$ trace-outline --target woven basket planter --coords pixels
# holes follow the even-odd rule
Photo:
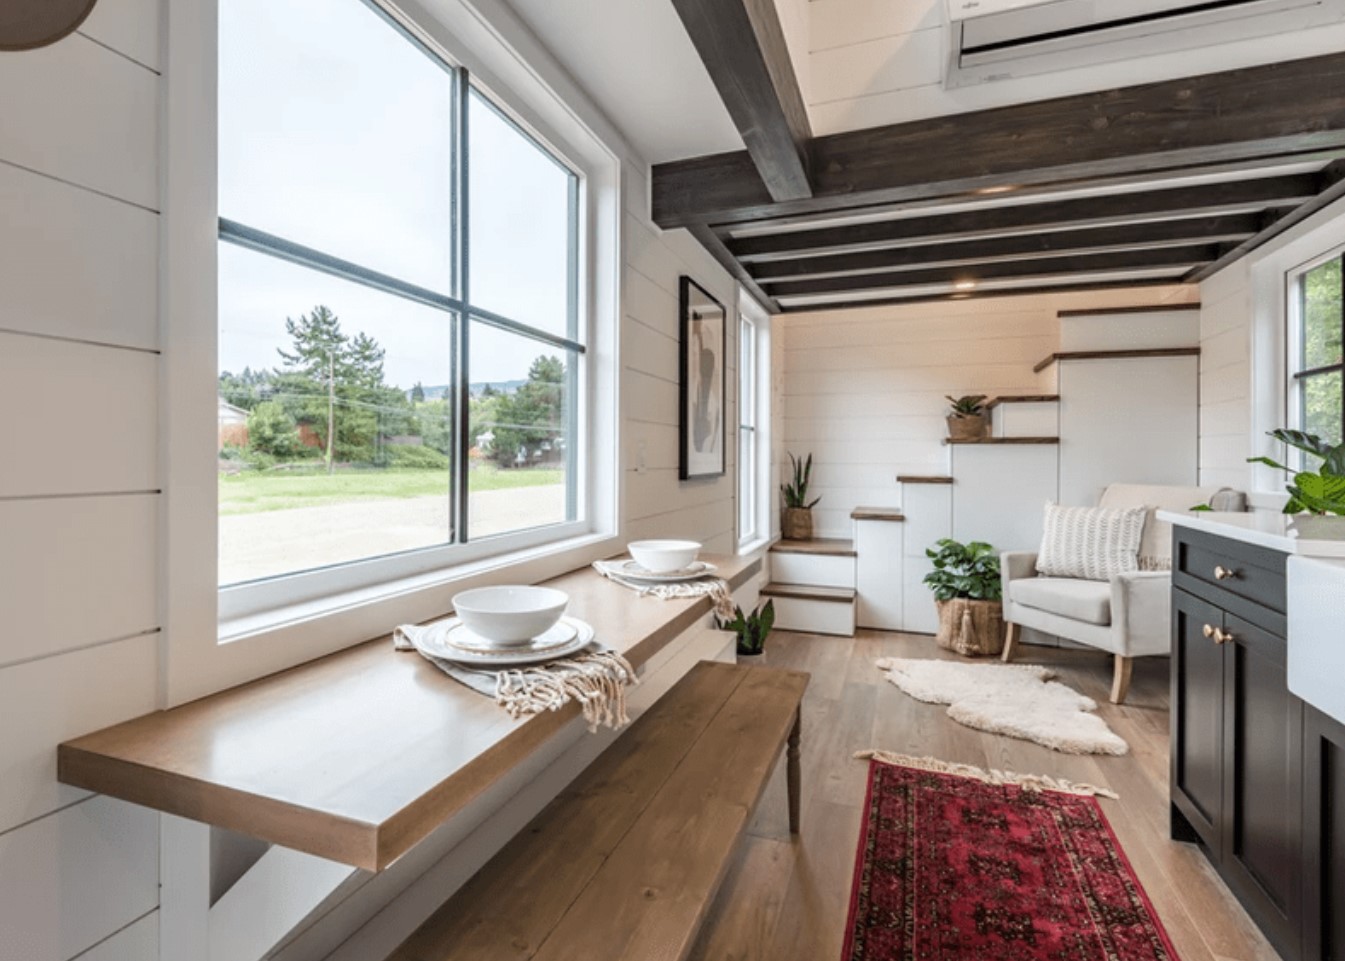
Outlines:
[[[1002,652],[1004,641],[1004,625],[1002,601],[954,599],[947,601],[936,601],[939,614],[939,626],[936,638],[938,646],[965,656],[981,656],[998,655]]]
[[[812,511],[808,508],[784,508],[782,516],[782,525],[781,530],[783,538],[789,540],[811,540],[813,536],[813,528]]]
[[[951,440],[978,440],[988,437],[990,433],[990,421],[988,415],[983,414],[975,416],[948,415],[947,420],[949,436]]]

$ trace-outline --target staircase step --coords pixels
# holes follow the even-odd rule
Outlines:
[[[944,440],[944,445],[1056,445],[1060,443],[1060,437],[1049,437],[1039,436],[1037,437],[991,437],[972,439],[954,439],[950,438]]]
[[[806,541],[792,540],[780,540],[770,548],[771,552],[780,553],[811,554],[811,555],[852,557],[856,555],[853,539],[821,538]]]
[[[855,589],[781,583],[768,583],[760,592],[763,596],[780,597],[816,601],[846,603],[853,602],[857,596]]]
[[[880,507],[860,507],[854,508],[850,516],[854,520],[872,520],[894,522],[904,522],[906,517],[900,508]]]
[[[1024,403],[1054,403],[1060,401],[1060,396],[1056,394],[1043,394],[1039,395],[1017,395],[996,397],[984,405],[986,409],[993,409],[1003,404]]]
[[[954,479],[950,476],[944,475],[897,475],[896,482],[904,484],[943,485],[950,485],[954,483]]]

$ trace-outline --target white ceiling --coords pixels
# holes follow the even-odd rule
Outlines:
[[[670,0],[507,0],[512,7],[650,164],[743,148],[743,144]]]

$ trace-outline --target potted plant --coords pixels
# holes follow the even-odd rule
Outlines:
[[[735,617],[730,620],[717,619],[717,625],[720,630],[733,631],[736,635],[736,652],[741,657],[764,657],[764,644],[772,629],[775,619],[775,612],[773,600],[768,600],[764,606],[759,607],[750,614],[745,614],[740,606],[734,606]]]
[[[968,656],[1000,654],[1004,641],[1004,629],[999,556],[991,545],[981,542],[963,544],[951,539],[942,539],[925,553],[932,560],[935,570],[925,576],[924,583],[932,589],[939,612],[939,625],[936,641],[940,647]]]
[[[989,412],[985,405],[986,395],[966,395],[956,399],[949,395],[945,397],[951,404],[950,412],[947,417],[949,436],[951,440],[979,440],[989,435],[990,429]]]
[[[1322,461],[1317,471],[1296,471],[1264,456],[1249,458],[1249,462],[1260,463],[1285,472],[1291,476],[1285,488],[1290,496],[1284,508],[1286,514],[1303,515],[1295,520],[1294,527],[1301,537],[1313,539],[1345,539],[1345,444],[1332,446],[1314,434],[1288,429],[1278,429],[1269,433],[1272,438]]]
[[[813,537],[812,508],[820,501],[820,497],[808,501],[807,497],[812,467],[812,455],[808,454],[806,460],[801,461],[790,452],[789,456],[792,467],[792,480],[780,487],[784,500],[784,507],[782,519],[782,535],[787,540],[809,540]]]

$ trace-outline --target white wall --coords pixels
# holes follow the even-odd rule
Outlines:
[[[1033,365],[1057,350],[1060,329],[1057,310],[1194,301],[1194,288],[1163,288],[999,298],[794,314],[776,319],[786,351],[782,382],[785,450],[815,454],[814,485],[822,500],[815,512],[815,523],[822,536],[850,536],[850,511],[858,505],[897,506],[898,493],[896,474],[947,474],[949,449],[944,445],[947,394],[1028,394],[1054,390],[1054,370],[1035,375]]]
[[[1201,284],[1200,340],[1202,352],[1200,360],[1200,484],[1205,485],[1219,484],[1242,490],[1249,490],[1251,475],[1246,459],[1249,455],[1252,418],[1251,335],[1251,291],[1248,261],[1242,260]]]
[[[0,457],[0,704],[5,705],[0,764],[0,953],[1,961],[143,961],[157,957],[158,817],[150,812],[56,784],[55,746],[59,741],[151,711],[158,705],[159,665],[157,540],[158,220],[157,149],[159,0],[102,0],[80,31],[50,48],[0,55],[0,88],[8,92],[0,109],[0,408],[7,412],[4,450]]]

